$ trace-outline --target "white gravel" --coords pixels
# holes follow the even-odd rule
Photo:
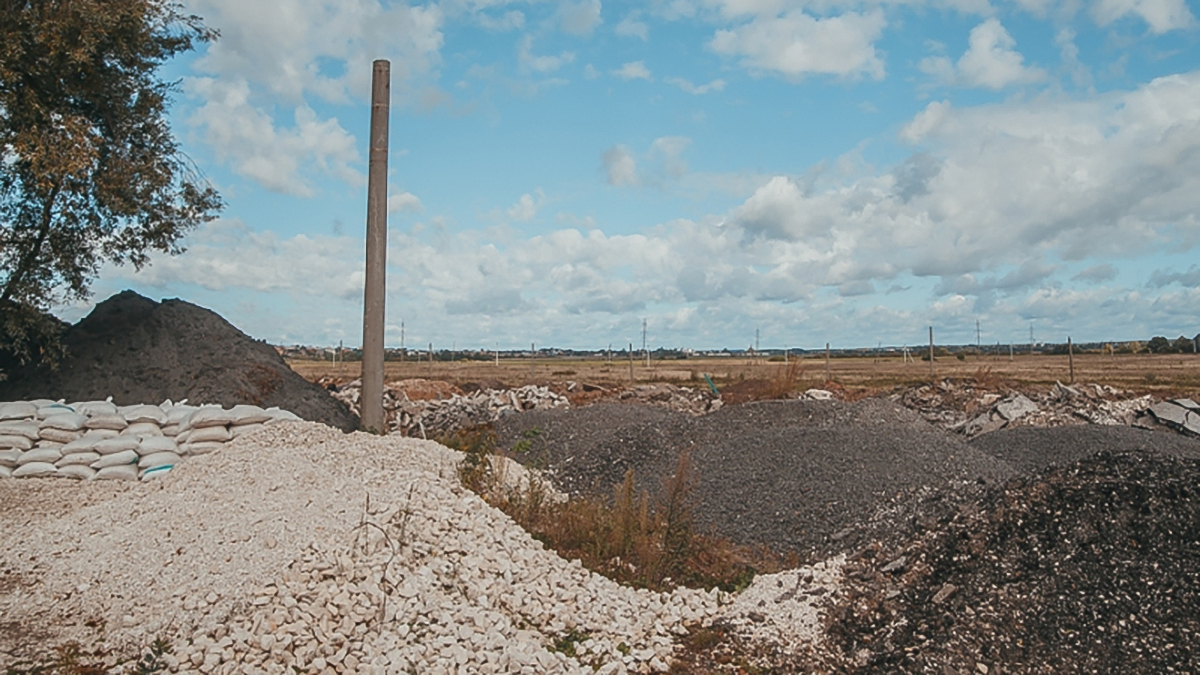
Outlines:
[[[155,482],[100,486],[61,479],[0,480],[0,667],[71,640],[129,652],[163,636],[175,644],[168,662],[176,672],[281,674],[294,668],[316,673],[478,672],[579,673],[651,672],[667,670],[676,637],[689,625],[721,621],[759,639],[796,645],[820,638],[817,605],[838,589],[840,561],[759,578],[741,597],[687,589],[661,594],[620,586],[550,552],[502,513],[460,486],[455,469],[462,454],[429,441],[341,432],[315,423],[281,423],[236,439],[217,453],[191,459]]]

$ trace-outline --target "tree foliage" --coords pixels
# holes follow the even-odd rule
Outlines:
[[[58,353],[61,324],[45,315],[53,304],[88,298],[90,284],[104,263],[144,265],[150,252],[180,253],[180,238],[191,228],[214,217],[221,207],[220,198],[177,148],[166,118],[168,102],[178,84],[161,81],[156,72],[168,59],[216,36],[201,21],[167,0],[0,0],[0,331],[0,350],[10,361],[51,360]]]

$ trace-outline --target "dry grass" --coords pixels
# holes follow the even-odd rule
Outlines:
[[[1070,379],[1067,355],[1017,354],[1011,361],[1007,354],[968,355],[962,362],[951,356],[936,359],[932,377],[928,361],[905,362],[898,356],[832,358],[829,368],[832,384],[859,395],[946,378],[968,380],[985,368],[989,377],[1016,385],[1052,386],[1056,380],[1066,383]],[[606,363],[601,359],[563,358],[502,360],[498,366],[490,362],[441,362],[429,363],[388,362],[385,367],[387,381],[420,378],[443,380],[457,385],[518,386],[529,383],[546,384],[568,380],[614,388],[630,384],[628,363]],[[749,382],[763,382],[763,397],[781,388],[772,381],[787,379],[779,372],[792,367],[794,380],[787,385],[797,390],[826,386],[823,356],[811,355],[801,359],[794,356],[787,366],[762,359],[734,358],[693,358],[685,360],[653,361],[649,368],[644,361],[635,362],[633,383],[665,382],[688,386],[704,386],[701,374],[709,374],[722,391]],[[1105,384],[1140,393],[1154,393],[1160,395],[1200,395],[1200,357],[1189,354],[1106,354],[1075,354],[1075,381]],[[292,368],[311,381],[328,375],[345,382],[359,377],[361,366],[356,362],[335,365],[318,361],[291,361]]]
[[[726,540],[696,532],[692,519],[695,480],[689,452],[680,453],[676,469],[656,498],[635,490],[635,477],[631,470],[614,490],[613,499],[578,498],[559,503],[547,498],[545,490],[535,483],[523,491],[497,489],[503,478],[493,475],[487,456],[495,450],[494,431],[483,428],[459,433],[440,441],[467,454],[459,470],[464,485],[510,516],[528,532],[565,559],[579,559],[586,568],[625,585],[663,591],[679,586],[739,590],[747,585],[756,573],[776,571],[796,562],[783,559],[766,550],[734,545]]]

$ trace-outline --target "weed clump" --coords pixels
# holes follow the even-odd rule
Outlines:
[[[697,532],[692,517],[695,481],[689,450],[680,453],[675,472],[665,481],[657,498],[637,489],[633,470],[627,471],[622,482],[615,486],[611,500],[598,497],[578,497],[566,501],[550,499],[546,485],[533,477],[522,489],[505,488],[503,478],[491,458],[496,451],[494,431],[487,427],[459,432],[441,442],[465,453],[458,471],[463,484],[514,519],[535,538],[566,559],[578,559],[585,568],[625,585],[660,591],[682,586],[737,591],[746,587],[758,572],[783,569],[783,561],[766,550],[734,545],[728,540]]]

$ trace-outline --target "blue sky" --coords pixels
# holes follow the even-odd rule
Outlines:
[[[532,343],[582,349],[638,341],[644,317],[652,345],[697,348],[750,346],[758,328],[764,348],[920,344],[932,324],[940,342],[974,342],[977,319],[984,343],[1026,342],[1031,324],[1039,341],[1121,340],[1200,333],[1200,22],[1196,5],[1179,0],[905,0],[659,0],[654,2],[454,0],[416,4],[370,0],[192,0],[185,5],[222,33],[219,41],[169,65],[165,74],[182,82],[171,120],[182,147],[228,202],[220,219],[189,234],[186,253],[142,268],[105,268],[94,287],[96,300],[127,287],[156,299],[179,297],[213,309],[254,337],[285,344],[360,344],[370,60],[392,61],[387,344],[408,346],[518,348]],[[72,321],[91,309],[83,304],[59,310]]]

